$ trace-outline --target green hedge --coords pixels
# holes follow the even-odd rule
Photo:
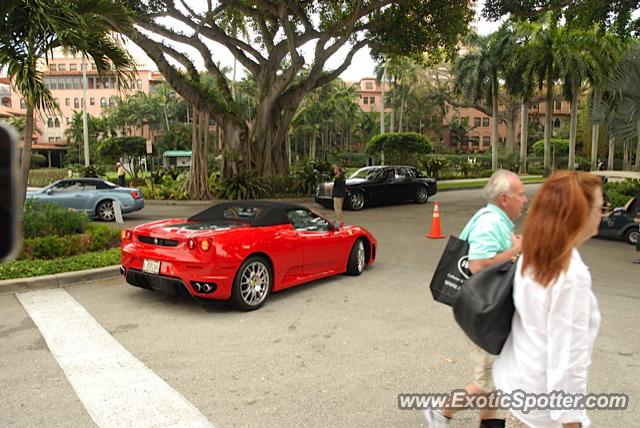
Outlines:
[[[603,188],[611,207],[623,207],[633,197],[640,194],[640,180],[635,180],[627,179],[621,182],[609,182],[604,185]]]
[[[388,164],[405,164],[416,165],[420,156],[432,152],[433,147],[431,142],[424,135],[413,132],[407,132],[403,133],[386,133],[375,136],[366,145],[365,152],[369,154],[379,154],[384,151],[385,161]]]
[[[28,186],[33,187],[45,187],[60,179],[66,178],[68,173],[66,169],[60,169],[48,168],[46,169],[31,169],[29,172]]]
[[[108,266],[120,264],[121,258],[120,248],[114,248],[109,250],[97,252],[87,253],[80,255],[50,260],[21,260],[0,264],[0,280],[20,278],[54,274]]]
[[[89,221],[86,215],[82,212],[62,208],[55,204],[49,203],[44,203],[32,200],[27,200],[25,204],[23,215],[23,238],[31,238],[53,236],[61,236],[82,233]]]
[[[93,224],[88,224],[84,233],[78,234],[70,234],[62,236],[50,235],[24,239],[21,253],[18,259],[23,260],[46,259],[50,260],[62,257],[67,257],[88,252],[93,252],[118,247],[120,243],[119,232],[105,225]]]

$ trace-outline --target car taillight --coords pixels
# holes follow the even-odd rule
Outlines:
[[[190,250],[194,250],[196,247],[196,243],[195,239],[192,239],[192,238],[187,241],[187,246]]]
[[[131,231],[129,230],[123,229],[120,234],[121,240],[130,240],[132,235]]]
[[[132,191],[131,194],[132,198],[135,199],[140,199],[140,193],[136,191]]]
[[[210,248],[210,243],[208,239],[205,239],[200,242],[200,247],[202,251],[208,251]]]

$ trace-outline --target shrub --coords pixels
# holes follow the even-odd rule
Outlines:
[[[47,162],[47,157],[41,154],[37,153],[33,153],[30,162],[31,168],[36,168],[44,166]]]
[[[218,196],[223,199],[234,200],[257,199],[265,198],[270,196],[271,189],[269,183],[262,177],[258,177],[250,173],[243,172],[235,176],[222,181],[222,189]]]
[[[93,268],[109,266],[119,264],[121,255],[119,247],[108,250],[99,252],[88,253],[71,257],[52,260],[19,260],[7,263],[0,264],[0,280],[47,275]]]
[[[606,194],[609,204],[613,207],[620,207],[625,206],[629,199],[639,194],[640,194],[640,180],[627,179],[621,182],[608,182],[603,187],[604,193]]]
[[[55,204],[47,203],[31,200],[27,200],[25,204],[23,216],[23,237],[28,238],[41,237],[50,235],[57,236],[63,236],[82,232],[89,221],[85,213],[77,211],[64,209]]]
[[[88,224],[85,233],[60,236],[44,236],[24,239],[20,259],[32,260],[37,259],[49,260],[63,257],[67,257],[88,252],[100,251],[112,248],[118,247],[120,242],[118,231],[104,225],[92,224]]]
[[[428,175],[439,179],[441,171],[449,165],[450,161],[446,158],[442,156],[421,156],[418,162],[418,166],[428,174]]]
[[[323,161],[304,161],[295,164],[292,169],[291,176],[293,180],[293,190],[299,194],[310,195],[314,193],[319,183],[330,179],[332,175],[332,169],[331,164]]]
[[[31,187],[46,187],[54,182],[67,177],[67,169],[52,169],[33,169],[29,171],[29,175],[28,184]]]
[[[270,186],[272,190],[273,194],[272,196],[276,197],[281,196],[295,194],[294,189],[294,180],[292,176],[273,176],[270,181]]]
[[[374,137],[367,143],[365,151],[370,154],[379,154],[384,151],[385,161],[390,164],[407,164],[416,165],[421,155],[432,152],[432,144],[424,135],[413,132],[406,133],[387,133],[378,135]]]
[[[188,196],[185,190],[186,173],[174,174],[167,172],[162,172],[160,173],[152,173],[150,178],[145,179],[145,185],[141,186],[141,190],[147,199],[163,199],[184,200],[188,198]]]
[[[554,147],[555,145],[555,156],[563,155],[567,157],[569,150],[569,139],[557,139],[551,139],[551,144],[550,148],[553,153]],[[544,156],[544,140],[539,140],[534,143],[532,147],[533,153],[537,156]]]

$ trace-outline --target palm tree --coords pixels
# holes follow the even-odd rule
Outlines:
[[[513,49],[514,40],[511,28],[507,25],[503,25],[499,30],[487,36],[482,36],[472,33],[465,39],[465,45],[470,49],[468,53],[459,59],[455,66],[455,90],[464,94],[467,101],[474,103],[483,101],[492,108],[491,148],[492,152],[492,169],[498,169],[498,113],[499,101],[498,97],[500,86],[499,77],[504,73]]]
[[[124,6],[120,3],[107,0],[5,0],[0,7],[0,13],[5,24],[0,30],[0,66],[5,66],[16,87],[25,99],[26,105],[26,121],[21,163],[23,190],[23,201],[26,194],[30,163],[34,117],[34,110],[53,110],[59,108],[43,81],[43,75],[38,66],[38,60],[51,56],[54,49],[60,48],[92,58],[99,72],[103,73],[113,67],[116,74],[122,77],[130,77],[130,72],[134,66],[133,60],[110,36],[110,31],[122,31],[131,27],[131,21]]]
[[[605,82],[602,107],[593,113],[604,118],[604,122],[609,129],[609,133],[613,141],[618,140],[626,142],[635,137],[637,141],[636,156],[634,168],[640,171],[640,91],[638,87],[638,81],[640,81],[640,44],[636,42],[629,46],[609,79]],[[612,159],[613,147],[610,147],[609,159]]]
[[[563,83],[563,92],[565,99],[570,101],[571,108],[570,119],[570,137],[568,169],[572,171],[575,167],[575,151],[579,98],[585,81],[591,82],[593,86],[602,80],[607,71],[616,60],[616,54],[609,46],[603,47],[602,38],[592,31],[573,31],[566,29],[562,34],[562,44],[558,45],[557,68]]]

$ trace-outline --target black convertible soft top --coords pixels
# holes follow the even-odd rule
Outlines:
[[[236,201],[234,202],[225,202],[217,204],[189,218],[189,221],[206,223],[213,222],[240,222],[254,226],[268,226],[292,223],[287,214],[287,212],[300,209],[307,210],[305,207],[295,204],[277,201]]]

